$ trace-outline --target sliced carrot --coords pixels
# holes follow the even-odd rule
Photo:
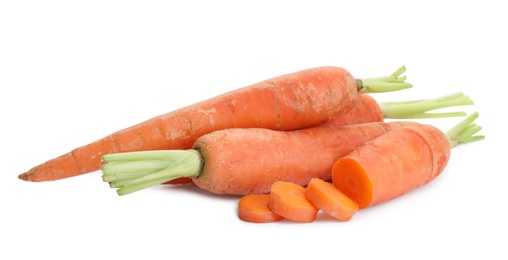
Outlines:
[[[337,219],[342,221],[346,221],[350,220],[355,213],[359,210],[358,204],[338,189],[331,183],[318,178],[313,178],[311,180],[306,188],[305,194],[307,199],[317,208],[323,211],[333,217]]]
[[[238,213],[240,219],[248,222],[257,223],[261,223],[276,222],[285,218],[273,212],[268,208],[268,204],[270,197],[268,194],[250,194],[244,196],[239,200],[238,205]]]
[[[272,184],[269,195],[270,199],[267,207],[273,212],[290,220],[298,222],[313,222],[317,215],[318,209],[311,204],[305,195],[305,188],[295,183],[289,182],[279,181]]]

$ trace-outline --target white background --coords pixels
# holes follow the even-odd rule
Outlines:
[[[507,143],[501,123],[506,120],[507,58],[506,26],[508,19],[502,1],[283,1],[184,1],[95,1],[1,1],[0,8],[1,159],[0,188],[1,213],[0,217],[1,259],[167,259],[177,257],[237,259],[279,258],[318,259],[356,259],[363,258],[420,259],[439,258],[508,259],[506,248],[508,229],[506,207],[508,175],[505,165]],[[237,216],[237,197],[210,194],[191,185],[157,187],[120,197],[102,181],[100,171],[55,182],[33,183],[18,180],[17,176],[31,167],[116,131],[192,103],[281,74],[321,65],[334,65],[346,68],[356,77],[380,76],[390,73],[404,63],[407,67],[408,81],[415,86],[402,92],[377,94],[376,99],[394,101],[436,97],[462,91],[475,101],[475,105],[457,109],[481,113],[477,123],[483,127],[484,141],[455,148],[448,166],[440,177],[428,185],[389,202],[359,211],[350,222],[337,222],[321,213],[314,223],[300,224],[288,221],[265,224],[243,223]],[[462,118],[426,120],[444,131]]]

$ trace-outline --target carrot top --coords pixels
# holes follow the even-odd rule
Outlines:
[[[479,117],[479,112],[475,112],[462,121],[460,122],[445,133],[448,139],[451,149],[459,145],[479,141],[485,139],[485,135],[474,135],[482,129],[482,127],[473,122]]]
[[[406,70],[405,64],[398,69],[390,75],[386,76],[379,77],[365,78],[356,79],[357,89],[359,93],[371,93],[388,92],[411,88],[413,85],[404,81],[408,78],[405,76],[401,76]]]
[[[199,175],[203,159],[200,153],[195,150],[191,149],[189,150],[160,150],[136,152],[131,152],[111,154],[104,155],[101,159],[105,162],[109,162],[101,167],[103,173],[102,180],[109,183],[111,188],[118,188],[117,193],[123,195],[163,183],[181,177],[195,177]]]
[[[467,114],[463,111],[457,112],[451,112],[429,113],[429,111],[447,107],[467,105],[474,105],[473,101],[466,95],[460,92],[449,95],[432,99],[395,102],[384,102],[379,104],[383,114],[384,118],[397,119],[433,118],[464,116]]]

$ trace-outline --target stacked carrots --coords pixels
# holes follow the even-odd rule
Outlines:
[[[450,157],[450,149],[460,144],[481,140],[485,136],[474,136],[482,128],[473,123],[478,113],[469,116],[446,134],[432,126],[409,121],[384,122],[386,118],[401,119],[465,116],[463,112],[432,113],[428,111],[440,108],[474,104],[467,95],[458,93],[433,99],[400,102],[378,103],[368,93],[395,91],[411,88],[412,84],[406,82],[404,65],[389,76],[355,79],[346,69],[328,66],[304,70],[269,79],[153,118],[134,126],[119,131],[34,167],[18,177],[27,181],[49,181],[71,177],[101,169],[103,173],[102,179],[121,195],[132,193],[158,184],[192,183],[213,193],[241,195],[238,205],[240,219],[250,222],[263,223],[288,219],[299,222],[312,222],[320,210],[342,221],[349,221],[358,210],[392,199],[429,182],[443,171]]]

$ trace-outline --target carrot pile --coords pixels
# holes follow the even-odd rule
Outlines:
[[[406,119],[467,116],[465,112],[432,112],[437,109],[456,106],[473,105],[472,100],[461,92],[433,99],[378,103],[369,93],[395,91],[411,88],[412,84],[406,82],[404,65],[389,76],[372,78],[356,79],[344,68],[328,66],[309,69],[275,77],[153,118],[112,134],[34,167],[17,177],[27,181],[51,181],[102,170],[102,180],[117,190],[117,195],[125,195],[160,184],[192,183],[203,189],[214,193],[239,195],[238,216],[243,221],[257,223],[275,222],[285,219],[297,222],[313,222],[321,211],[340,221],[348,221],[360,210],[400,196],[429,182],[441,174],[449,161],[451,148],[461,144],[482,140],[484,136],[475,135],[482,128],[473,122],[479,117],[475,112],[445,134],[432,125],[414,122]]]

